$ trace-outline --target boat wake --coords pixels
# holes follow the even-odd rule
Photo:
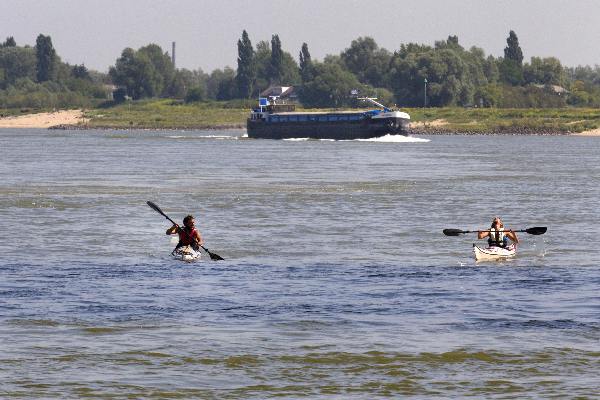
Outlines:
[[[336,141],[333,139],[314,139],[306,137],[302,138],[291,138],[281,139],[284,141],[324,141]]]
[[[401,143],[421,143],[430,142],[430,139],[418,138],[410,136],[396,135],[387,134],[383,136],[375,138],[365,139],[356,139],[356,141],[380,142]]]
[[[171,136],[167,136],[167,138],[172,139],[189,139],[193,140],[202,139],[207,139],[228,140],[236,140],[240,138],[239,136],[223,135],[207,135],[197,136],[177,135],[169,135]]]
[[[369,142],[378,142],[401,143],[422,143],[429,142],[430,139],[419,138],[408,136],[387,134],[387,135],[379,137],[367,139],[340,140],[338,141],[342,142],[350,142],[354,141]],[[305,137],[303,138],[292,138],[282,139],[285,141],[317,141],[336,141],[333,139],[313,139]]]

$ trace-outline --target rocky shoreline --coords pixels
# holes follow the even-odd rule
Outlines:
[[[191,126],[179,127],[138,127],[134,126],[128,127],[102,126],[92,126],[84,124],[68,125],[70,124],[60,124],[54,126],[48,127],[48,129],[55,130],[165,130],[182,131],[205,130],[231,130],[244,129],[246,128],[245,124],[231,124],[225,125],[205,126],[189,127]]]
[[[463,135],[467,136],[486,135],[527,135],[550,136],[581,135],[579,133],[573,132],[542,129],[536,129],[523,127],[499,128],[487,131],[470,131],[462,130],[460,131],[448,129],[447,127],[428,127],[426,128],[421,127],[417,128],[411,128],[409,134],[412,135]],[[236,124],[190,127],[191,126],[179,127],[134,127],[92,126],[85,124],[62,124],[48,127],[48,129],[54,130],[164,130],[183,131],[206,130],[212,130],[216,131],[223,130],[240,130],[246,128],[245,124]]]
[[[574,132],[522,127],[511,127],[510,129],[502,127],[484,131],[478,130],[474,131],[462,130],[452,130],[446,127],[426,127],[428,128],[419,127],[419,128],[410,128],[410,134],[417,135],[496,135],[529,135],[550,136],[554,136],[577,135],[578,133]]]

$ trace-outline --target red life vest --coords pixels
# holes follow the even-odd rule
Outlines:
[[[183,228],[178,231],[179,238],[179,242],[178,247],[191,245],[197,243],[197,239],[196,237],[197,231],[195,228],[190,232],[187,231],[186,228]]]

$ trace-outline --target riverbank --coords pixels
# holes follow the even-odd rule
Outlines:
[[[49,113],[30,114],[0,118],[0,128],[47,128],[70,129],[166,129],[189,130],[224,129],[244,129],[251,104],[242,102],[226,102],[187,104],[170,100],[148,100],[136,102],[131,102],[111,107],[84,110],[68,110]],[[465,135],[498,134],[577,135],[600,136],[600,110],[579,108],[549,109],[492,109],[456,108],[416,108],[402,109],[411,115],[411,134],[461,134]]]
[[[0,128],[50,128],[56,126],[85,126],[89,121],[82,110],[59,110],[61,111],[35,113],[31,114],[9,116],[0,118]]]

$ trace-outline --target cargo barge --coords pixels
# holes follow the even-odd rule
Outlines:
[[[275,99],[260,98],[258,108],[252,110],[250,116],[247,120],[247,133],[249,138],[272,139],[285,139],[300,138],[342,140],[367,139],[388,135],[408,135],[410,118],[409,114],[396,110],[392,110],[375,101],[375,98],[360,98],[380,108],[376,109],[359,111],[309,112],[296,112],[294,104],[276,104]]]

